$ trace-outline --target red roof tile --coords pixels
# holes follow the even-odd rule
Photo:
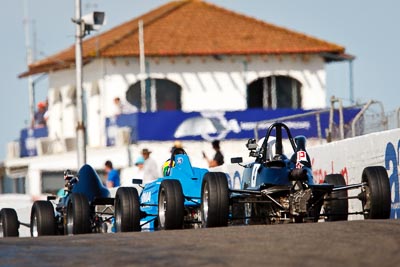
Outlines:
[[[139,17],[122,24],[108,31],[83,41],[83,53],[84,63],[96,57],[123,57],[139,55],[138,34],[138,21],[143,19],[144,27],[145,52],[146,56],[184,56],[193,55],[197,56],[222,54],[227,55],[280,54],[325,53],[342,54],[346,51],[344,47],[277,26],[243,15],[228,10],[203,1],[190,0],[192,1],[174,1],[166,4]],[[22,77],[38,73],[47,72],[65,68],[73,67],[75,63],[75,54],[74,45],[67,49],[30,65],[28,71],[20,75]]]

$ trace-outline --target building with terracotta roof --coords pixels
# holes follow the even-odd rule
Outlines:
[[[352,60],[352,56],[346,54],[345,47],[284,28],[198,0],[170,2],[116,27],[87,39],[83,43],[83,85],[86,101],[86,122],[89,148],[103,148],[109,144],[108,136],[116,129],[107,126],[107,119],[116,115],[114,99],[118,98],[126,105],[131,105],[142,111],[152,112],[173,110],[187,112],[221,111],[228,112],[256,109],[274,110],[283,108],[290,109],[312,109],[326,107],[326,79],[325,64],[334,61]],[[74,146],[76,131],[75,47],[72,46],[53,55],[33,63],[20,77],[44,73],[48,75],[49,84],[48,95],[49,106],[48,135],[41,143],[51,148],[52,153],[69,151],[68,146]],[[141,73],[139,65],[139,21],[143,21],[145,65],[145,73]],[[240,131],[234,120],[222,120],[225,133],[218,138],[224,138],[228,132]],[[120,151],[114,153],[113,160],[125,164]],[[34,168],[34,179],[40,179],[36,170],[52,167],[45,164]],[[103,158],[93,159],[100,155],[97,151],[90,159],[103,166]],[[143,79],[145,84],[144,96],[140,84]],[[27,130],[25,138],[29,141],[31,131]],[[7,161],[8,166],[23,163]],[[246,130],[252,131],[253,124],[249,123]],[[38,149],[38,155],[47,154]],[[59,140],[63,143],[58,150]],[[66,163],[65,158],[59,162]],[[174,137],[182,137],[175,133]]]
[[[195,111],[210,110],[244,110],[250,108],[302,108],[307,109],[324,107],[326,102],[326,82],[324,66],[328,61],[349,59],[344,47],[237,13],[203,1],[172,1],[145,14],[88,39],[83,42],[84,80],[88,109],[87,120],[90,145],[99,146],[105,142],[100,133],[104,132],[104,119],[113,113],[112,99],[118,97],[131,104],[148,111],[169,110]],[[28,70],[20,75],[21,77],[41,73],[47,73],[49,78],[49,110],[52,115],[48,124],[50,136],[75,137],[74,123],[75,119],[74,45],[60,52],[30,65]],[[141,19],[144,26],[144,50],[146,58],[146,73],[140,76],[139,61],[138,23]],[[141,97],[140,78],[146,78],[146,98]]]

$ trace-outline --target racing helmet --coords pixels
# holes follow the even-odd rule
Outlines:
[[[163,164],[162,171],[163,176],[168,176],[169,174],[170,163],[170,159],[169,159]],[[171,167],[174,167],[175,166],[175,162],[173,160]]]

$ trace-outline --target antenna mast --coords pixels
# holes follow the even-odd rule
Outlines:
[[[139,20],[138,24],[139,32],[139,48],[140,74],[141,97],[141,109],[142,113],[147,111],[146,90],[145,81],[146,77],[145,68],[145,62],[144,43],[143,22],[143,20]]]
[[[26,58],[26,61],[28,66],[33,63],[34,57],[33,59],[33,55],[32,48],[30,42],[30,20],[28,10],[28,0],[24,0],[24,16],[23,20],[25,35]],[[30,121],[32,128],[34,125],[35,103],[35,96],[33,80],[32,75],[28,76],[28,84],[29,106],[29,115]]]

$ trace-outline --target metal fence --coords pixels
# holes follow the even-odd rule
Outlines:
[[[269,124],[278,121],[282,122],[294,119],[305,118],[312,116],[314,116],[317,123],[318,137],[321,142],[329,142],[343,139],[396,128],[400,128],[400,108],[389,112],[385,113],[383,104],[379,101],[371,100],[363,104],[358,104],[344,108],[340,99],[333,97],[332,96],[330,108],[308,112],[292,116],[287,116],[259,122],[254,130],[256,139],[258,139],[257,133],[260,126],[264,124]],[[344,123],[343,116],[343,111],[346,109],[353,109],[358,107],[360,110],[356,116],[348,123]],[[329,112],[329,127],[325,129],[321,129],[321,114]]]

